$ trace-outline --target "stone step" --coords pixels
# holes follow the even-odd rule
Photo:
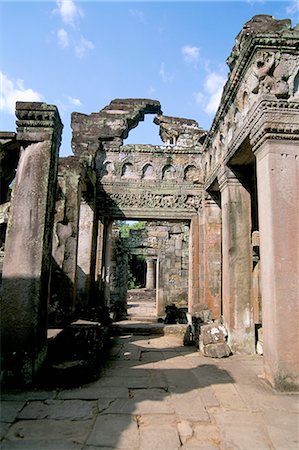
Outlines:
[[[155,315],[150,315],[146,316],[142,315],[143,316],[137,316],[128,314],[127,316],[127,320],[129,321],[133,321],[149,323],[157,323],[157,319]]]
[[[159,334],[162,335],[175,335],[183,337],[186,331],[188,324],[181,324],[167,325],[163,323],[154,322],[150,322],[131,320],[126,320],[124,321],[116,322],[112,324],[111,329],[112,334],[120,335],[124,334],[143,335]]]

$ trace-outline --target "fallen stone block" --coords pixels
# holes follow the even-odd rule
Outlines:
[[[221,343],[211,344],[205,345],[203,348],[203,352],[204,356],[215,358],[217,358],[228,357],[231,353],[231,352],[230,348],[226,342],[219,342]]]
[[[210,324],[204,325],[201,326],[201,340],[203,345],[214,344],[216,344],[220,342],[226,342],[227,332],[224,326],[213,323]]]

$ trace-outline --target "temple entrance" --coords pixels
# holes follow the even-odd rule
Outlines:
[[[188,221],[178,220],[147,220],[145,221],[134,221],[133,225],[129,225],[125,222],[117,221],[113,223],[111,231],[109,254],[109,291],[106,299],[112,309],[118,312],[120,317],[126,315],[130,318],[135,317],[156,320],[165,316],[165,307],[173,304],[179,308],[188,308],[189,294],[189,275],[190,225]]]

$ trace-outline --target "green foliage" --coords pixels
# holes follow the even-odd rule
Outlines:
[[[129,224],[125,221],[118,221],[117,224],[119,228],[121,238],[128,238],[130,233],[130,230],[138,230],[145,229],[146,227],[146,222],[142,221],[139,221],[132,224]]]

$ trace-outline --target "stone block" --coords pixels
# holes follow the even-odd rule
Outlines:
[[[133,449],[139,447],[139,439],[137,422],[133,416],[128,414],[109,414],[98,416],[91,433],[87,441],[87,445],[101,446],[105,447]]]
[[[230,356],[231,352],[230,348],[226,342],[218,342],[220,343],[204,345],[203,348],[203,354],[206,356],[214,358],[220,358]]]
[[[201,338],[203,345],[212,344],[216,344],[220,342],[225,342],[227,334],[225,327],[222,325],[218,325],[214,323],[213,323],[201,326]]]

